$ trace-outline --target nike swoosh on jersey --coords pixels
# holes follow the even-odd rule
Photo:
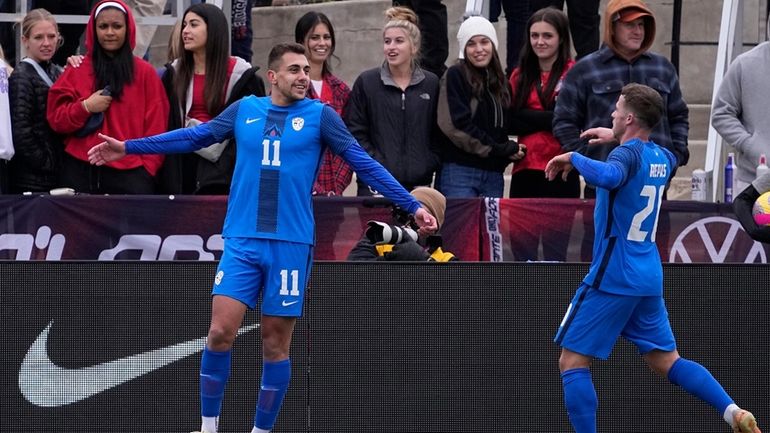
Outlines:
[[[286,307],[290,306],[299,302],[300,301],[293,301],[289,302],[285,301],[282,301],[282,306]]]
[[[250,124],[258,121],[262,119],[260,118],[247,118],[245,122],[246,124]]]
[[[52,320],[31,345],[21,365],[19,373],[19,388],[25,399],[36,406],[47,407],[58,407],[77,402],[154,371],[183,358],[203,350],[206,337],[196,339],[83,368],[69,369],[58,366],[51,360],[47,352],[47,342]],[[259,323],[239,328],[239,335],[257,328]]]

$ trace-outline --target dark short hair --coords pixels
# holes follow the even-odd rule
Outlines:
[[[277,68],[278,64],[283,56],[287,53],[292,53],[305,55],[306,51],[303,45],[296,43],[281,43],[274,46],[271,50],[269,54],[268,61],[268,69],[275,71]]]
[[[626,108],[635,115],[647,129],[652,129],[658,124],[663,114],[663,100],[660,94],[655,90],[648,86],[636,83],[631,83],[624,86],[621,91],[621,95],[624,97]]]

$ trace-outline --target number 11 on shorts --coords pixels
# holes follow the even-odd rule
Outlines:
[[[286,269],[282,269],[280,272],[281,278],[281,286],[279,294],[283,296],[291,295],[292,296],[299,296],[298,281],[299,271],[295,269],[290,271]],[[291,288],[289,291],[289,278],[291,278]]]

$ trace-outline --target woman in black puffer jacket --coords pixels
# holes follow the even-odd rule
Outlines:
[[[15,153],[10,163],[9,185],[11,193],[31,192],[46,192],[58,186],[63,146],[60,138],[48,125],[46,118],[47,97],[49,88],[62,72],[62,68],[50,61],[61,42],[57,24],[53,16],[44,9],[34,9],[27,13],[22,22],[22,40],[28,57],[19,62],[16,68],[9,78],[9,97],[13,138]]]

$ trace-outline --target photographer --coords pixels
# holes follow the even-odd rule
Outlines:
[[[393,220],[389,223],[370,220],[362,238],[350,252],[346,260],[350,261],[438,261],[442,262],[458,260],[453,254],[442,250],[442,240],[439,234],[432,235],[418,228],[400,208],[393,206]],[[446,198],[437,190],[427,187],[417,187],[410,194],[425,207],[437,220],[437,233],[443,224],[446,207]]]

